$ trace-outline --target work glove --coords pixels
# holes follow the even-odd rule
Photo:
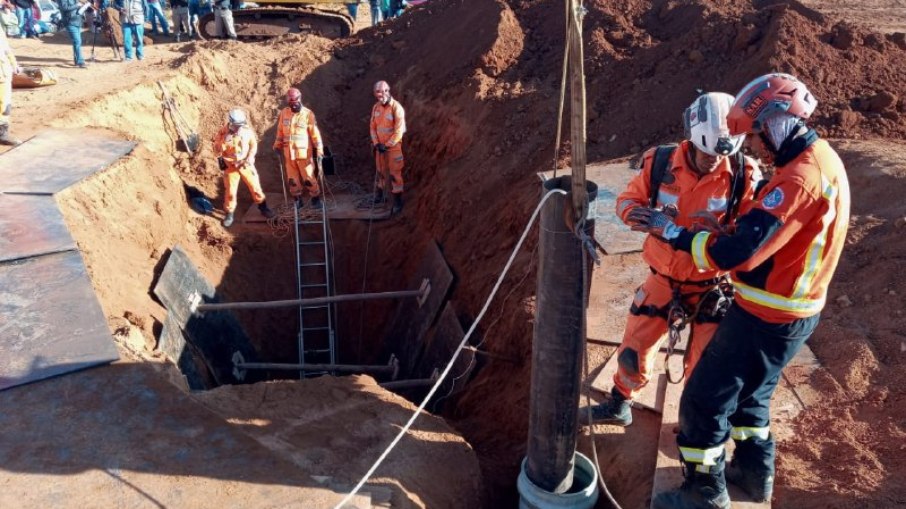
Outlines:
[[[388,150],[387,149],[386,145],[382,144],[379,144],[375,145],[375,150],[376,150],[380,153],[384,153]]]
[[[731,232],[727,225],[722,225],[715,215],[707,211],[698,211],[689,216],[693,223],[691,229],[691,231],[695,233],[705,231],[721,234],[725,234]]]
[[[221,171],[225,171],[228,167],[227,163],[223,157],[218,157],[217,160],[219,168]]]
[[[637,207],[630,212],[626,220],[632,223],[631,228],[634,231],[638,231],[650,234],[658,238],[668,241],[675,240],[685,228],[675,224],[671,215],[671,211],[666,211],[644,207]]]

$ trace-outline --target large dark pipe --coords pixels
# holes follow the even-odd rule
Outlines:
[[[572,230],[568,218],[573,216],[571,195],[558,194],[551,197],[541,213],[539,244],[540,248],[532,360],[532,377],[527,455],[525,470],[530,481],[538,487],[552,493],[561,494],[572,488],[577,431],[577,419],[581,366],[585,335],[583,288],[587,283],[583,278],[583,245]],[[572,183],[569,175],[544,181],[544,193],[557,188],[570,192]],[[593,202],[597,194],[597,186],[592,182],[587,182],[589,202]],[[593,239],[594,221],[588,220],[584,231]],[[589,267],[584,274],[590,275]]]

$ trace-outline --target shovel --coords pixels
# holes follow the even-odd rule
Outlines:
[[[180,140],[191,158],[193,158],[199,147],[199,138],[198,134],[192,131],[189,124],[179,111],[174,100],[162,82],[158,80],[158,84],[162,91],[164,107],[170,112],[171,118],[175,127]]]

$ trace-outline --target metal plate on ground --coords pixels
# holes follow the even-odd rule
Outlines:
[[[415,369],[424,347],[425,334],[433,323],[446,299],[447,294],[453,281],[453,275],[436,242],[431,241],[423,252],[421,264],[409,280],[406,288],[415,289],[420,287],[423,279],[429,279],[431,287],[430,293],[420,307],[417,299],[407,299],[401,300],[391,326],[388,332],[386,348],[400,359],[400,379],[413,378]]]
[[[13,195],[0,195],[0,262],[76,249],[76,245],[52,196]]]
[[[619,194],[625,190],[631,179],[639,172],[630,168],[629,162],[621,163],[588,165],[586,169],[586,178],[598,185],[598,194],[596,200],[590,206],[591,210],[595,212],[595,239],[609,255],[641,251],[646,235],[638,232],[634,232],[615,214],[616,200]],[[539,173],[540,178],[544,180],[553,177],[553,171]],[[558,176],[571,174],[570,168],[557,171]]]
[[[220,302],[215,289],[200,273],[183,250],[177,245],[172,250],[159,279],[153,290],[155,296],[159,298],[193,347],[200,353],[218,385],[242,383],[233,374],[232,358],[235,352],[241,352],[246,361],[253,362],[258,359],[255,351],[237,318],[229,311],[214,311],[195,315],[191,310],[191,302],[197,299],[198,303],[211,303]],[[260,378],[260,373],[249,372],[244,379],[245,382],[254,382]]]
[[[425,343],[424,353],[418,363],[416,374],[418,378],[430,378],[435,369],[442,372],[465,335],[452,303],[447,302],[436,324]],[[440,394],[453,395],[464,389],[475,366],[474,359],[475,353],[471,350],[463,349],[454,364],[453,368],[444,384]]]
[[[53,194],[60,191],[108,166],[133,150],[137,142],[118,139],[103,131],[85,129],[71,130],[52,129],[44,131],[20,145],[0,156],[0,192],[27,194]]]
[[[119,357],[104,315],[98,302],[80,254],[74,250],[0,264],[0,353],[0,390],[117,360]]]
[[[346,194],[333,193],[322,199],[326,204],[329,219],[340,220],[360,219],[365,220],[372,219],[379,220],[391,218],[390,204],[377,205],[373,208],[358,208],[357,203],[361,196]],[[292,211],[288,206],[280,207],[284,203],[282,194],[267,194],[267,203],[276,212],[285,214],[291,223]],[[266,223],[267,219],[262,215],[257,205],[252,203],[242,218],[242,222],[250,224],[255,223]],[[303,217],[317,213],[320,219],[320,212],[309,208],[310,198],[306,197],[304,201],[306,206],[299,212]]]

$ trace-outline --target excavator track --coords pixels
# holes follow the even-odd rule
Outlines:
[[[341,12],[304,7],[294,8],[271,7],[233,10],[233,17],[237,39],[249,41],[265,39],[290,34],[312,34],[332,39],[350,36],[353,29],[353,21],[351,17]],[[209,12],[199,20],[199,27],[204,38],[218,38],[214,14]]]

